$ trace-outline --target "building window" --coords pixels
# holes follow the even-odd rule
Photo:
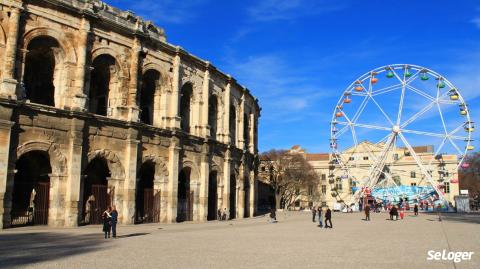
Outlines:
[[[322,194],[326,194],[326,185],[322,185]]]
[[[262,166],[261,169],[263,172],[266,171],[266,167],[264,166]]]
[[[300,201],[298,200],[296,201],[295,202],[295,207],[300,207]]]
[[[394,159],[395,161],[399,160],[399,156],[396,152],[394,155]]]
[[[351,156],[353,157],[349,157],[349,161],[351,161],[355,160],[355,157]]]
[[[308,195],[311,195],[309,196],[313,195],[313,186],[308,186]]]
[[[417,186],[417,183],[411,183],[411,186]]]
[[[326,207],[327,206],[326,202],[322,202],[321,206],[322,204],[322,207]]]
[[[369,157],[368,156],[364,156],[363,159],[364,160],[369,160]]]
[[[322,181],[325,181],[326,179],[326,174],[322,174],[321,177]]]
[[[412,171],[411,174],[411,178],[416,178],[416,172]]]
[[[447,172],[444,172],[445,177],[449,177],[449,172],[445,171]]]
[[[338,191],[341,191],[343,189],[342,182],[341,178],[337,178],[336,180],[335,187]]]
[[[445,193],[450,193],[450,183],[448,182],[446,182],[444,183],[445,187]]]

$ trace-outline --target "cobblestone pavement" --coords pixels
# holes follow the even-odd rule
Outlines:
[[[206,268],[407,268],[480,268],[480,215],[466,215],[446,214],[440,223],[435,215],[421,214],[417,218],[408,214],[404,220],[390,221],[385,213],[372,214],[370,223],[362,220],[363,215],[359,213],[333,213],[333,229],[322,229],[312,222],[310,212],[278,212],[278,223],[269,223],[267,217],[223,222],[168,224],[154,224],[119,226],[119,239],[103,239],[100,226],[92,226],[73,228],[25,227],[0,231],[0,267],[5,268]],[[472,260],[455,263],[451,261],[427,261],[427,250],[444,251],[473,251]]]

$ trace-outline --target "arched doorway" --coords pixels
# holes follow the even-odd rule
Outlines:
[[[217,206],[218,194],[217,189],[218,185],[217,176],[217,171],[212,171],[209,176],[208,195],[208,209],[207,220],[216,220],[217,216]]]
[[[246,177],[244,179],[244,216],[245,218],[250,216],[250,184],[249,179],[250,178]]]
[[[190,221],[193,219],[193,191],[190,190],[191,168],[186,167],[181,170],[179,174],[178,187],[178,195],[177,218],[177,222]]]
[[[236,218],[236,177],[233,173],[230,177],[230,193],[229,202],[230,206],[229,211],[229,218],[232,219]]]
[[[54,83],[54,78],[56,67],[55,52],[60,49],[60,45],[54,38],[47,36],[40,36],[31,40],[27,47],[28,52],[26,53],[25,62],[25,68],[23,81],[25,86],[25,90],[26,98],[30,100],[33,103],[37,103],[52,106],[54,106],[54,94],[55,90]]]
[[[160,221],[160,192],[155,192],[154,187],[155,163],[148,161],[143,163],[140,169],[139,174],[139,181],[137,182],[136,197],[136,223],[155,223]]]
[[[190,131],[191,117],[191,101],[193,93],[193,91],[192,84],[188,83],[182,87],[181,92],[180,109],[181,125],[181,129],[187,133],[191,132]]]
[[[106,116],[107,114],[109,93],[113,88],[114,83],[116,83],[116,63],[115,58],[107,54],[102,54],[94,59],[92,65],[92,70],[90,80],[89,103],[89,111],[96,114]]]
[[[236,144],[237,135],[236,134],[237,128],[236,124],[237,126],[236,118],[237,120],[236,114],[236,110],[235,106],[231,105],[230,108],[229,126],[229,130],[230,134],[231,144],[235,146]]]
[[[160,77],[160,73],[156,70],[150,69],[143,74],[142,80],[140,96],[140,105],[141,113],[140,118],[142,122],[150,125],[153,124],[154,110],[154,96],[156,91],[159,84]]]
[[[16,173],[14,179],[14,183],[12,197],[11,226],[34,225],[44,225],[48,224],[49,195],[50,183],[49,175],[52,171],[47,153],[42,151],[31,151],[22,155],[16,162]]]
[[[110,171],[108,167],[107,162],[103,157],[94,157],[88,164],[84,172],[83,199],[83,205],[82,224],[102,224],[101,214],[107,209],[107,207],[112,205],[112,201],[114,194],[114,190],[108,188],[108,179],[110,176]]]

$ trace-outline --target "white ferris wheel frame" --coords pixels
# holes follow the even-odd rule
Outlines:
[[[358,145],[355,128],[364,128],[377,130],[390,131],[380,142],[386,141],[381,152],[380,156],[374,158],[375,162],[369,169],[367,180],[362,187],[367,187],[371,189],[383,182],[377,182],[381,174],[385,175],[385,180],[393,181],[390,175],[383,170],[389,152],[395,149],[395,145],[398,140],[402,141],[427,181],[434,189],[441,200],[446,203],[445,196],[433,179],[427,168],[431,168],[433,162],[442,149],[446,142],[450,142],[459,156],[458,162],[455,168],[457,170],[463,162],[471,142],[471,132],[467,132],[465,137],[455,134],[464,128],[466,124],[473,124],[470,117],[470,111],[460,91],[447,79],[436,72],[422,66],[407,64],[393,64],[380,67],[365,73],[347,87],[340,97],[333,112],[330,133],[332,169],[336,170],[341,169],[351,179],[348,161],[342,160],[342,152],[338,151],[337,138],[350,129],[355,149]],[[402,133],[408,133],[430,137],[442,138],[442,141],[427,165],[423,164],[416,152]],[[440,116],[444,133],[419,131],[405,128],[435,106]],[[449,132],[445,123],[440,104],[461,104],[465,106],[466,113],[464,123]],[[401,122],[404,103],[404,97],[407,90],[411,91],[426,98],[431,102],[404,122]],[[374,97],[387,92],[401,89],[401,93],[398,113],[396,119],[391,119]],[[358,120],[369,101],[373,102],[383,115],[391,127],[387,127],[370,124],[360,124]],[[436,89],[437,95],[433,96],[411,85],[411,83],[417,79],[419,75],[425,73],[446,84],[444,90],[437,85]],[[389,71],[393,72],[394,79],[399,80],[397,84],[382,88],[374,91],[371,80],[373,74],[377,75]],[[363,100],[354,115],[350,118],[342,109],[344,98],[349,95],[356,96],[364,96]],[[352,196],[348,205],[358,202],[364,190],[359,187]],[[455,101],[443,99],[451,89],[455,89],[459,99]],[[464,140],[467,144],[462,152],[453,140]],[[400,76],[396,71],[404,71],[408,69],[415,72],[409,77],[405,76],[405,72]],[[336,115],[337,111],[342,111],[342,117],[347,121],[339,121]],[[353,90],[355,85],[363,87],[361,93]],[[340,196],[336,188],[332,188],[336,194],[337,200]],[[334,184],[334,180],[330,180],[329,184]],[[368,82],[367,87],[364,86],[364,82]],[[336,129],[341,124],[342,128]]]

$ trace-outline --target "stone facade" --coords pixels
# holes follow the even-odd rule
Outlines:
[[[96,202],[106,199],[103,205],[115,205],[119,213],[119,222],[127,224],[137,221],[140,210],[143,220],[148,217],[145,212],[154,208],[157,215],[154,221],[171,222],[186,220],[203,221],[210,219],[217,208],[228,208],[232,217],[241,218],[255,214],[258,119],[260,115],[258,100],[230,76],[219,71],[212,65],[167,42],[162,29],[128,11],[122,11],[95,0],[5,0],[0,3],[0,158],[0,225],[4,228],[10,227],[19,211],[34,211],[34,215],[41,213],[39,184],[47,184],[47,224],[54,226],[75,226],[86,222],[91,195],[97,195]],[[146,198],[151,191],[156,199]]]

